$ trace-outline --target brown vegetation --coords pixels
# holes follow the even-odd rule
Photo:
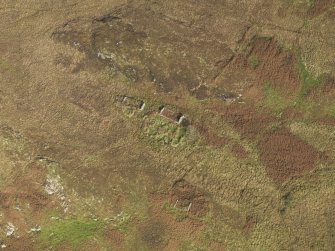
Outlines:
[[[334,2],[333,0],[314,0],[313,3],[312,7],[309,9],[308,13],[311,17],[315,17],[324,13]]]
[[[242,135],[246,137],[251,139],[255,139],[261,132],[265,130],[268,126],[274,119],[271,114],[265,111],[264,112],[258,111],[251,106],[246,106],[239,104],[235,104],[237,105],[232,105],[226,108],[223,119],[234,126]]]
[[[283,91],[288,95],[290,95],[297,92],[299,88],[299,76],[297,66],[297,59],[295,55],[290,51],[286,51],[278,45],[274,38],[254,38],[253,43],[252,41],[253,46],[251,51],[248,57],[258,61],[258,65],[255,69],[256,76],[254,82],[260,84],[261,89],[264,83],[268,83],[272,86]]]
[[[184,180],[178,180],[173,186],[170,193],[170,202],[174,204],[178,208],[185,210],[191,214],[195,215],[200,217],[205,216],[209,209],[209,201],[205,194],[197,188]]]
[[[262,161],[266,167],[267,174],[276,182],[281,183],[295,176],[299,176],[314,169],[319,157],[319,152],[309,144],[291,133],[286,129],[280,129],[275,131],[267,133],[261,140],[258,146],[260,151],[260,156]]]

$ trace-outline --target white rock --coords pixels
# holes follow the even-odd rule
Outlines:
[[[29,233],[33,232],[32,233],[40,232],[41,231],[41,227],[39,226],[35,226],[37,227],[32,228],[27,232]]]
[[[63,191],[64,189],[60,182],[60,178],[59,176],[53,177],[48,176],[46,181],[45,190],[49,195],[55,194]]]
[[[10,222],[8,222],[5,228],[5,232],[7,237],[8,237],[14,234],[15,230],[15,226]]]

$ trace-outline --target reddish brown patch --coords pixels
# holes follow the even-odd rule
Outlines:
[[[244,98],[250,99],[254,101],[255,102],[260,102],[264,97],[262,88],[260,88],[259,84],[254,84],[248,88],[243,94]]]
[[[298,91],[299,87],[299,77],[297,67],[297,60],[294,54],[288,51],[284,51],[277,43],[274,39],[266,38],[255,38],[253,42],[253,47],[249,56],[249,61],[252,57],[258,60],[259,64],[255,70],[255,82],[262,85],[267,82],[272,86],[281,90],[288,94],[292,94]]]
[[[27,237],[21,237],[19,238],[7,238],[6,241],[6,248],[3,250],[14,251],[20,251],[20,250],[24,251],[33,250],[37,250],[34,248],[35,246],[31,239]]]
[[[308,12],[308,13],[311,17],[315,17],[320,15],[326,11],[334,2],[333,0],[315,0],[313,5]]]
[[[43,190],[43,183],[46,177],[46,169],[41,167],[34,163],[29,165],[26,172],[21,174],[14,183],[8,186],[0,192],[0,210],[4,216],[0,218],[1,227],[10,222],[15,226],[16,230],[11,238],[6,238],[3,243],[7,245],[6,250],[35,250],[32,236],[30,236],[27,232],[33,227],[40,224],[43,216],[44,210],[54,208],[60,206],[58,201],[54,201],[52,198],[47,196]]]
[[[335,20],[335,10],[333,9],[334,10],[330,10],[328,16],[331,20]]]
[[[123,234],[120,232],[115,230],[111,230],[111,229],[106,231],[105,238],[107,240],[109,247],[115,248],[117,250],[123,250],[122,248],[124,244],[125,239]]]
[[[210,246],[209,250],[216,251],[224,251],[225,249],[224,245],[222,243],[218,242],[212,242],[210,245]]]
[[[244,159],[248,157],[248,154],[242,145],[235,143],[232,147],[232,152],[235,156],[236,157],[239,159]]]
[[[326,117],[326,118],[319,119],[317,122],[324,125],[331,126],[335,127],[335,118],[330,117]]]
[[[143,242],[151,249],[155,250],[160,249],[166,246],[167,245],[166,238],[166,234],[167,224],[163,221],[159,219],[154,219],[148,221],[144,223],[139,226],[140,237]]]
[[[193,240],[200,234],[204,227],[203,223],[197,220],[190,217],[185,218],[181,221],[177,221],[174,214],[163,209],[165,203],[169,195],[161,194],[157,194],[152,197],[150,205],[150,220],[140,227],[140,232],[142,232],[142,239],[146,239],[150,241],[150,236],[154,234],[150,230],[150,226],[156,225],[161,226],[165,230],[159,232],[159,236],[157,238],[161,240],[160,242],[149,243],[149,247],[152,244],[157,248],[153,250],[158,250],[157,247],[161,250],[168,251],[173,250],[177,250],[181,243],[187,240]],[[143,232],[148,231],[147,234]]]
[[[243,97],[251,100],[258,101],[262,98],[263,94],[262,89],[265,83],[267,83],[273,87],[288,95],[295,95],[299,90],[300,83],[299,78],[297,57],[293,52],[282,48],[275,39],[271,38],[254,37],[248,45],[249,49],[249,53],[236,55],[229,65],[225,67],[219,76],[215,80],[215,84],[220,88],[233,90],[239,93],[242,89],[244,90]]]
[[[261,140],[259,144],[260,156],[262,161],[266,166],[267,173],[275,182],[281,183],[295,176],[299,176],[308,171],[313,170],[319,157],[318,151],[304,141],[293,134],[286,129],[280,129],[274,132],[266,134]]]
[[[304,115],[301,111],[297,111],[296,109],[292,107],[288,107],[288,108],[284,110],[282,114],[283,118],[285,118],[287,120],[302,120],[304,119]]]
[[[259,133],[266,129],[270,123],[270,122],[274,120],[271,114],[265,111],[256,111],[252,106],[248,106],[236,104],[237,105],[232,105],[226,108],[223,119],[234,126],[243,136],[253,139],[256,138]]]
[[[325,76],[323,81],[322,90],[324,92],[326,92],[326,94],[331,94],[332,96],[335,92],[335,77],[330,75],[326,75],[328,76]]]
[[[220,136],[216,133],[211,130],[204,125],[194,123],[193,125],[201,135],[204,140],[205,140],[207,144],[213,147],[221,147],[226,145],[230,143],[230,139],[226,137]]]
[[[30,166],[29,172],[16,180],[15,183],[5,188],[0,194],[0,207],[9,209],[17,203],[23,204],[28,203],[32,209],[33,214],[37,213],[36,214],[50,203],[50,201],[47,197],[42,189],[42,186],[45,179],[45,171],[40,168],[36,166]],[[9,210],[10,213],[13,210]]]
[[[318,86],[318,88],[314,88],[308,93],[308,97],[316,99],[323,99],[326,97],[331,98],[335,98],[335,79],[334,77],[330,75],[325,75],[327,76],[323,76],[321,83]]]
[[[243,227],[243,232],[246,234],[248,234],[254,227],[257,223],[257,221],[254,217],[250,216],[247,216],[246,218],[246,222],[244,226]]]
[[[205,194],[197,188],[184,180],[180,180],[175,183],[171,190],[170,195],[170,202],[174,204],[178,208],[186,211],[189,207],[189,213],[200,217],[205,216],[209,209],[209,201]]]

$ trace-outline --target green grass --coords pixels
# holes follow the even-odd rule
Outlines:
[[[263,92],[264,98],[262,102],[262,105],[280,115],[282,111],[290,107],[294,108],[298,111],[301,112],[306,120],[317,117],[335,117],[335,102],[327,100],[314,100],[313,97],[307,97],[308,93],[313,89],[318,87],[322,79],[322,76],[316,77],[309,73],[303,63],[300,63],[299,69],[300,79],[301,81],[300,90],[297,96],[293,97],[285,97],[284,94],[272,87],[269,83],[265,83],[263,88]]]
[[[40,236],[40,239],[43,247],[49,247],[56,248],[62,245],[69,245],[75,250],[79,248],[81,244],[105,230],[106,222],[84,219],[64,219],[66,220],[61,220],[51,225],[42,228]]]
[[[283,95],[277,90],[276,90],[272,87],[271,87],[269,83],[265,83],[264,87],[263,88],[263,92],[264,96],[263,105],[268,108],[274,111],[275,112],[280,112],[284,110],[288,107],[292,105],[292,101],[283,97]]]
[[[145,132],[149,137],[162,144],[170,144],[175,146],[179,144],[184,137],[185,137],[187,133],[187,129],[183,127],[181,127],[174,123],[169,121],[166,119],[159,116],[156,116],[156,117],[152,119],[145,130]]]
[[[258,58],[255,56],[253,55],[248,58],[248,62],[249,66],[253,69],[255,69],[259,66],[260,62]]]
[[[335,102],[326,99],[316,100],[311,97],[306,98],[309,93],[313,90],[321,86],[327,74],[321,74],[316,76],[308,70],[305,64],[302,59],[300,51],[298,52],[299,58],[298,66],[300,83],[300,89],[298,94],[296,103],[296,107],[304,113],[305,117],[322,116],[331,117],[335,118]]]
[[[304,62],[303,61],[301,56],[299,52],[299,58],[298,67],[300,83],[300,88],[298,96],[298,103],[302,101],[311,90],[317,87],[320,83],[320,77],[318,77],[314,76],[311,72],[309,72]]]
[[[184,138],[187,132],[187,129],[184,127],[179,127],[176,132],[174,139],[173,138],[172,144],[177,145],[175,144],[179,144],[182,139],[183,138]]]
[[[307,121],[312,118],[319,117],[335,117],[335,103],[331,100],[324,99],[320,99],[316,100],[313,96],[309,95],[311,91],[321,86],[322,83],[325,76],[323,74],[316,76],[308,70],[305,64],[302,59],[300,52],[298,50],[298,58],[299,56],[298,66],[300,85],[299,92],[293,97],[289,96],[285,97],[281,91],[274,88],[267,82],[264,84],[263,91],[264,98],[261,104],[266,107],[279,114],[287,108],[291,107],[294,108],[302,114]]]

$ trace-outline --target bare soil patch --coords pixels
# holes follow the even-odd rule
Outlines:
[[[318,151],[306,142],[294,135],[286,129],[280,129],[265,135],[264,136],[259,143],[260,156],[263,163],[265,164],[267,173],[276,183],[281,183],[295,176],[299,176],[314,169],[320,155]]]

